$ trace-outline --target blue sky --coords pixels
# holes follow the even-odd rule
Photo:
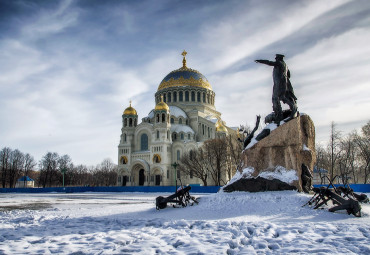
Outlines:
[[[216,94],[216,109],[222,113],[222,118],[229,127],[247,123],[252,126],[258,113],[264,116],[272,111],[271,97],[272,91],[272,68],[254,63],[255,59],[274,59],[275,53],[282,53],[291,71],[291,79],[298,101],[299,111],[310,115],[316,126],[316,137],[318,142],[329,140],[330,122],[335,121],[338,129],[346,133],[364,125],[370,118],[370,1],[271,1],[86,1],[2,1],[0,7],[0,147],[8,146],[32,154],[37,161],[48,151],[69,154],[75,164],[97,164],[107,157],[116,161],[121,125],[121,115],[131,100],[139,115],[139,119],[145,117],[154,106],[154,95],[162,79],[171,71],[182,66],[181,52],[185,49],[188,53],[187,58],[188,66],[199,71],[208,78]]]

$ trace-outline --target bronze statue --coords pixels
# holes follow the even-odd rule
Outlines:
[[[290,118],[294,118],[297,111],[296,97],[294,94],[293,88],[290,82],[290,72],[286,64],[283,59],[285,55],[276,54],[275,61],[263,60],[255,60],[256,63],[260,63],[265,64],[270,66],[274,66],[273,71],[273,82],[274,80],[272,100],[274,115],[274,121],[278,126],[283,118],[283,113],[280,101],[284,103],[289,105],[290,111],[291,111]]]

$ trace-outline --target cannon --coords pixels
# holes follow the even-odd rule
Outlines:
[[[175,193],[167,197],[164,197],[160,196],[156,198],[156,209],[158,210],[163,209],[167,207],[167,203],[171,203],[175,204],[172,206],[176,207],[176,205],[183,207],[186,207],[188,204],[193,205],[194,203],[198,204],[198,202],[196,198],[191,196],[190,195],[189,191],[191,190],[191,186],[182,187],[181,185],[181,188],[177,190],[176,191]]]
[[[346,210],[349,215],[352,214],[356,217],[361,217],[361,207],[360,203],[368,203],[369,201],[368,197],[364,194],[357,194],[350,188],[348,184],[336,188],[331,181],[328,177],[329,181],[329,185],[327,187],[313,188],[314,194],[312,198],[303,206],[307,205],[313,205],[315,210],[324,205],[328,205],[329,200],[335,205],[329,209],[330,212],[334,212],[340,210]],[[329,187],[332,186],[332,188]]]

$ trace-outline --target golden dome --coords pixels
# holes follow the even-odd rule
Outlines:
[[[125,109],[123,113],[125,115],[137,115],[137,111],[131,106],[131,100],[130,102],[130,106]]]
[[[223,132],[228,133],[228,131],[226,127],[224,125],[220,119],[217,123],[216,128],[216,132]]]
[[[185,57],[187,53],[185,50],[182,54],[183,56],[183,66],[180,68],[171,72],[163,79],[158,88],[158,92],[159,91],[166,88],[172,87],[187,86],[191,86],[205,88],[211,90],[212,90],[212,88],[206,77],[198,71],[187,67],[186,64],[186,59]]]
[[[155,110],[160,111],[162,110],[169,111],[169,107],[163,100],[163,96],[161,96],[161,102],[160,102],[155,106]]]

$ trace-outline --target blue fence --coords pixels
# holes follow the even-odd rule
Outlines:
[[[363,193],[370,193],[370,184],[350,184],[350,188],[353,189],[354,192]],[[313,186],[318,188],[321,187],[326,187],[329,185],[325,184],[327,185],[313,185]],[[342,186],[344,185],[337,184],[333,185],[336,187]]]
[[[71,193],[94,192],[136,192],[159,193],[175,193],[175,186],[116,186],[114,187],[70,187],[36,188],[0,188],[0,193],[49,193],[53,192],[62,193]],[[221,186],[192,186],[191,193],[217,193]],[[355,192],[364,193],[370,193],[370,184],[351,184],[350,186]],[[323,186],[325,187],[328,185],[314,185],[314,187],[319,187]],[[335,185],[336,187],[342,185]]]
[[[94,192],[130,192],[165,193],[174,193],[176,189],[175,190],[175,186],[117,186],[113,187],[68,187],[62,188],[64,187],[42,188],[0,188],[0,193],[49,193],[53,192],[62,193],[71,193]],[[215,193],[219,190],[220,186],[192,186],[191,193]]]

